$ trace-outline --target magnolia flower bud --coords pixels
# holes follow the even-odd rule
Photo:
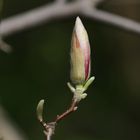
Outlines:
[[[43,120],[43,110],[44,104],[44,100],[40,100],[37,106],[37,110],[36,108],[37,113],[37,117],[40,122],[44,121]]]
[[[71,81],[75,84],[79,85],[83,85],[88,79],[90,75],[90,46],[89,42],[88,35],[85,28],[84,27],[79,17],[76,18],[75,26],[73,32],[71,46]]]

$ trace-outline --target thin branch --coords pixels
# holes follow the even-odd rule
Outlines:
[[[112,26],[114,26],[127,31],[135,33],[140,34],[140,23],[130,19],[122,17],[122,16],[117,15],[104,11],[103,11],[96,9],[89,9],[83,12],[84,16],[88,17],[92,19],[94,19],[101,22],[108,24]]]
[[[77,107],[77,103],[79,102],[77,102],[73,99],[72,98],[72,102],[68,110],[67,110],[63,113],[61,115],[57,115],[56,119],[52,122],[48,123],[44,122],[43,119],[39,119],[38,117],[40,124],[41,122],[42,127],[43,125],[45,135],[47,140],[51,140],[52,135],[53,135],[55,130],[56,124],[66,117],[73,112],[76,111]]]
[[[54,133],[55,128],[56,124],[55,122],[47,123],[44,122],[39,120],[44,129],[44,133],[46,137],[46,140],[51,140],[51,138]]]
[[[26,136],[25,136],[18,126],[13,122],[4,108],[0,105],[0,140],[27,140]]]
[[[49,133],[47,136],[47,140],[51,140],[51,135]]]
[[[0,32],[2,36],[7,36],[14,33],[30,28],[35,26],[40,25],[49,21],[55,19],[59,17],[63,17],[75,14],[79,12],[80,6],[80,2],[74,2],[70,4],[63,4],[63,5],[56,2],[54,2],[54,3],[43,6],[40,7],[26,12],[25,13],[19,14],[13,17],[8,18],[2,21],[0,27]]]
[[[57,2],[61,4],[66,2],[66,0],[56,0]]]
[[[55,120],[56,124],[57,123],[67,116],[73,112],[77,110],[77,105],[76,107],[77,103],[77,101],[76,103],[73,99],[71,105],[72,106],[70,106],[68,110],[67,110],[63,113],[61,115],[57,115],[56,119]]]
[[[49,22],[51,20],[78,14],[87,17],[89,17],[94,20],[97,20],[104,23],[120,28],[124,30],[133,32],[139,34],[140,34],[140,23],[136,22],[136,21],[113,14],[112,14],[108,12],[97,9],[96,8],[97,4],[102,0],[77,0],[75,1],[70,3],[64,2],[66,3],[60,3],[57,1],[47,5],[39,7],[21,14],[8,18],[3,20],[0,26],[0,32],[3,37],[5,37],[29,28]]]

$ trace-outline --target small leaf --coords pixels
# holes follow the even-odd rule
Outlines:
[[[68,81],[67,85],[71,91],[72,92],[74,93],[75,91],[75,89]]]
[[[41,123],[43,120],[43,110],[44,104],[44,100],[42,100],[44,99],[40,100],[37,106],[37,110],[36,108],[37,113],[37,117]]]
[[[89,80],[85,83],[84,88],[84,90],[85,92],[94,80],[95,78],[93,75],[92,77],[88,79]]]

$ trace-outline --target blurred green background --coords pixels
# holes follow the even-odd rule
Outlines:
[[[81,17],[82,20],[88,32],[91,44],[92,74],[97,78],[87,91],[88,95],[87,98],[80,103],[79,109],[64,120],[57,126],[55,135],[53,136],[53,140],[61,140],[65,139],[70,140],[140,140],[140,35],[133,34],[85,17]],[[36,118],[36,105],[41,98],[46,99],[45,113],[47,121],[53,120],[57,114],[59,114],[65,110],[70,103],[72,96],[66,84],[69,79],[70,64],[69,63],[70,59],[69,54],[70,48],[71,36],[76,16],[68,17],[67,18],[54,20],[46,24],[26,30],[8,37],[4,40],[12,46],[13,52],[9,54],[0,51],[0,103],[8,112],[13,121],[23,130],[29,140],[43,140],[44,136],[42,129]],[[106,11],[127,17],[136,20],[140,22],[140,2],[137,0],[124,0],[123,2],[120,0],[105,0],[98,8]],[[3,8],[2,19],[51,2],[51,0],[26,0],[22,1],[16,0],[5,0]]]

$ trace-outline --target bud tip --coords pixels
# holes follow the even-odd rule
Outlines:
[[[84,28],[84,26],[79,16],[76,18],[75,26],[76,28],[80,27]]]

